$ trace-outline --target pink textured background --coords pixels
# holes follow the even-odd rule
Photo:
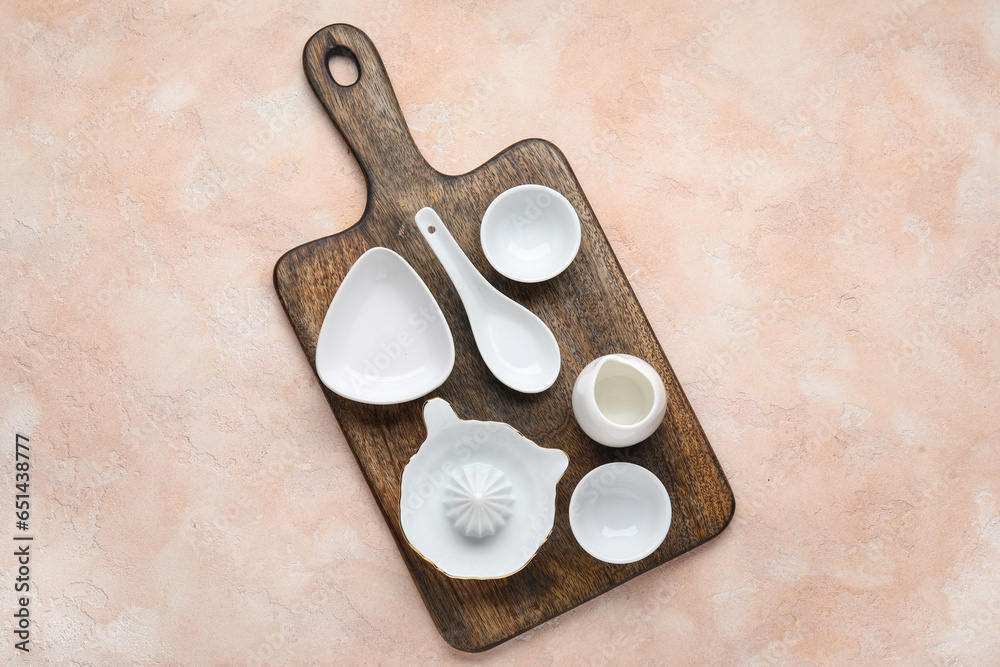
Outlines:
[[[141,3],[78,1],[4,4],[0,12],[3,77],[0,83],[0,415],[3,427],[1,540],[13,529],[13,433],[33,439],[33,652],[36,664],[771,664],[1000,664],[1000,107],[1000,11],[993,2],[846,2],[737,0],[700,3],[492,2],[429,3],[180,1]],[[284,250],[351,225],[366,205],[360,171],[305,83],[300,50],[314,30],[340,20],[368,31],[381,53],[416,141],[433,166],[452,174],[468,170],[522,137],[549,138],[567,153],[738,495],[736,519],[719,539],[483,655],[452,651],[435,631],[274,294],[270,272]],[[12,659],[13,550],[3,545],[1,660]]]

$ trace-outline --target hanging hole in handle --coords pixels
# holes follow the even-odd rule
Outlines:
[[[360,75],[358,62],[354,53],[348,47],[341,45],[337,45],[331,51],[327,61],[327,65],[329,72],[335,83],[343,87],[348,87],[356,83]]]
[[[429,226],[427,229],[427,230],[429,234],[433,234],[436,232],[436,228],[433,226]]]

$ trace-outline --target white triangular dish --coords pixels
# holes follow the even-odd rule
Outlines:
[[[377,405],[397,404],[417,399],[440,386],[448,377],[454,365],[455,351],[451,331],[436,300],[414,269],[398,254],[384,247],[376,247],[365,252],[351,267],[331,301],[318,336],[315,359],[317,374],[324,385],[338,395],[359,402]]]
[[[461,420],[446,401],[437,397],[424,404],[424,418],[429,434],[403,470],[401,482],[401,525],[407,541],[423,557],[448,576],[453,578],[490,579],[510,576],[525,567],[548,537],[554,525],[557,483],[568,467],[568,457],[562,450],[539,447],[506,423]],[[481,516],[465,518],[461,510],[477,511]]]

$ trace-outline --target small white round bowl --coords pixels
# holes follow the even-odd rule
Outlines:
[[[598,560],[615,564],[628,564],[642,559],[653,553],[664,541],[671,525],[672,509],[669,495],[661,481],[652,472],[641,466],[620,461],[598,467],[583,477],[573,492],[569,507],[570,526],[576,540],[585,551]]]
[[[600,444],[611,447],[625,447],[637,444],[652,435],[663,421],[667,406],[667,394],[662,378],[649,363],[635,356],[624,354],[612,354],[600,357],[589,363],[581,372],[574,385],[572,403],[575,418],[585,433]]]
[[[561,193],[542,185],[528,184],[509,188],[493,200],[484,214],[481,229],[481,242],[486,258],[499,273],[513,280],[526,283],[535,283],[551,279],[566,269],[578,253],[581,241],[581,228],[578,214],[573,206]]]

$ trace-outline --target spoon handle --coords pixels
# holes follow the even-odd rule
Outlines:
[[[478,302],[473,292],[483,292],[484,284],[490,289],[494,289],[485,280],[469,259],[450,233],[438,214],[431,207],[424,207],[415,214],[415,220],[420,232],[438,258],[459,294],[467,311],[477,306]]]
[[[503,294],[489,283],[471,262],[433,209],[426,207],[415,213],[415,221],[421,234],[441,263],[456,289],[465,308],[476,344],[485,364],[497,379],[512,389],[525,393],[538,393],[551,387],[558,376],[561,364],[559,346],[552,332],[544,322],[528,309]]]

